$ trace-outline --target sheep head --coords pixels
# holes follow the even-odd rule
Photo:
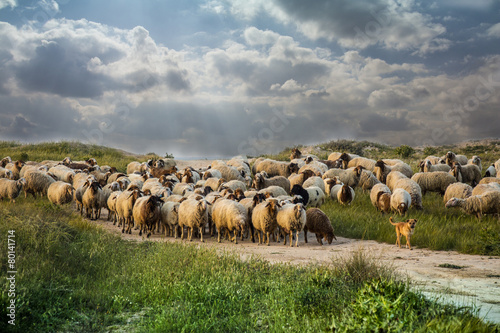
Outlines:
[[[310,156],[306,156],[308,157],[304,158],[304,160],[306,164],[311,164],[309,163],[313,162],[313,158]]]
[[[424,160],[422,161],[421,161],[418,165],[420,172],[424,172],[424,168],[428,160]]]
[[[291,151],[290,161],[291,160],[296,159],[301,157],[302,153],[301,152],[298,148],[293,148]]]
[[[448,201],[445,205],[446,208],[455,207],[460,207],[463,201],[465,200],[458,198],[452,198],[448,200]]]
[[[302,176],[303,174],[303,179],[304,181],[311,177],[315,176],[314,172],[313,171],[309,169],[306,169],[301,172]]]
[[[355,177],[359,178],[361,176],[363,169],[363,167],[361,166],[356,166],[353,171],[355,175]]]
[[[304,208],[302,203],[296,203],[294,207],[294,214],[296,219],[299,220],[301,217],[304,212],[305,214]]]
[[[293,162],[288,165],[287,170],[289,174],[296,173],[299,171],[299,167],[297,163],[293,163]]]
[[[257,188],[255,189],[260,190],[262,188],[264,180],[264,176],[260,173],[257,173],[254,178],[254,180],[252,184],[252,187]]]

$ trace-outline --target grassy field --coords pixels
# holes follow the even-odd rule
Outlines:
[[[326,266],[295,267],[290,265],[273,265],[257,259],[242,261],[232,254],[221,255],[210,249],[177,243],[129,242],[102,231],[76,214],[70,207],[54,207],[45,199],[20,198],[16,204],[0,203],[0,282],[2,286],[0,296],[0,332],[99,332],[119,330],[129,332],[316,332],[336,330],[342,332],[393,331],[424,332],[492,332],[500,328],[479,320],[472,309],[442,305],[410,290],[408,284],[395,278],[390,267],[379,265],[366,254],[359,252],[341,262]],[[15,230],[16,250],[16,326],[7,325],[6,309],[9,301],[6,281],[7,261],[7,235],[9,230]]]

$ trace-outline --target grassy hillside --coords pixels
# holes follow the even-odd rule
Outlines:
[[[6,311],[9,300],[6,277],[7,265],[7,242],[0,242],[0,325],[0,332],[106,332],[110,331],[165,332],[307,332],[337,331],[344,332],[386,331],[437,332],[491,332],[500,327],[481,322],[472,309],[443,305],[411,291],[407,283],[395,280],[390,267],[380,266],[364,253],[358,252],[353,257],[327,267],[314,265],[299,268],[289,265],[272,265],[264,261],[253,259],[242,261],[230,254],[222,255],[213,250],[183,243],[130,242],[105,232],[80,217],[69,207],[54,207],[44,199],[21,198],[17,204],[0,203],[0,233],[4,238],[10,230],[15,230],[16,250],[16,326],[8,325]]]
[[[33,161],[54,160],[59,161],[69,156],[72,160],[85,160],[92,157],[97,160],[99,165],[107,165],[114,166],[120,171],[126,171],[126,165],[132,161],[144,161],[148,159],[150,155],[139,156],[125,153],[124,151],[108,147],[82,143],[78,142],[69,142],[65,141],[59,142],[52,142],[32,144],[22,144],[18,142],[8,141],[0,141],[0,157],[10,156],[14,160]]]

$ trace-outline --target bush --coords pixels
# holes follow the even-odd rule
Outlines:
[[[415,149],[407,145],[402,145],[395,149],[395,153],[401,157],[404,158],[408,158],[412,156],[415,152]]]
[[[438,152],[436,148],[432,147],[425,147],[423,151],[425,156],[428,156],[437,154],[437,152]]]

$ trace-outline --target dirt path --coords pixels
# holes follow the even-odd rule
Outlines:
[[[269,246],[259,245],[248,240],[233,244],[227,241],[219,244],[216,238],[205,237],[205,244],[196,239],[191,243],[214,247],[222,252],[232,252],[237,254],[244,260],[254,255],[274,263],[288,263],[300,265],[315,262],[322,264],[328,264],[343,256],[347,256],[356,251],[362,250],[381,262],[392,265],[396,270],[404,275],[408,275],[418,288],[431,296],[439,296],[445,301],[450,301],[463,305],[469,305],[474,304],[481,308],[480,315],[490,321],[500,323],[500,257],[493,257],[461,254],[453,251],[434,251],[416,248],[414,250],[400,249],[394,245],[372,241],[357,240],[340,237],[330,245],[319,246],[314,235],[309,235],[309,243],[305,243],[301,232],[298,248],[286,246],[281,243],[273,243]],[[124,239],[142,241],[142,237],[138,236],[138,231],[134,230],[132,235],[121,234],[121,229],[102,219],[96,222],[106,230],[121,235]],[[188,165],[198,168],[207,166],[212,161],[206,160],[193,160],[191,161],[178,161],[178,167],[181,169]],[[150,241],[173,242],[188,242],[157,235],[151,235]],[[460,269],[438,267],[444,264],[453,265],[463,267]],[[103,212],[104,219],[108,216]]]

